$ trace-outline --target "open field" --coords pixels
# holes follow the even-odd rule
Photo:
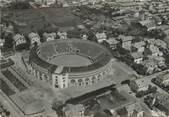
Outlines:
[[[8,18],[17,24],[21,24],[18,27],[19,32],[26,33],[33,31],[38,31],[42,29],[47,29],[47,28],[51,30],[51,29],[61,27],[70,27],[78,25],[81,22],[79,17],[75,16],[71,13],[71,8],[44,8],[40,9],[35,9],[37,10],[32,9],[16,10],[9,11],[5,11],[3,12],[7,12],[12,15]]]

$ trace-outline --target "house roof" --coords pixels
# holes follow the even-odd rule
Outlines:
[[[165,108],[169,110],[169,97],[167,95],[160,93],[156,93],[155,97],[159,100],[160,100],[160,104],[162,104]]]
[[[165,58],[160,56],[149,56],[150,59],[154,59],[158,61],[165,60]]]
[[[159,48],[158,47],[151,44],[149,48],[153,54],[154,53],[155,53],[159,52]]]
[[[128,112],[132,112],[134,110],[138,112],[141,112],[142,110],[142,105],[141,107],[140,103],[134,103],[130,105],[126,108]]]
[[[143,20],[138,23],[142,24],[143,26],[148,25],[146,24],[153,22],[150,20]]]
[[[18,41],[16,40],[23,38],[21,39],[25,39],[25,37],[24,36],[20,34],[17,34],[13,37],[14,41]]]
[[[169,79],[169,72],[168,74],[164,74],[164,75],[159,77],[160,79],[167,80]]]
[[[141,79],[138,79],[134,81],[138,87],[139,88],[140,88],[144,87],[148,85],[148,81],[147,83],[146,80],[143,78],[139,78]]]
[[[158,63],[157,60],[151,59],[147,60],[144,60],[142,64],[148,68],[151,67],[156,67]]]
[[[32,33],[29,33],[28,37],[31,38],[35,37],[39,38],[41,37],[37,34],[39,33],[30,32]]]
[[[134,47],[139,48],[145,45],[146,43],[143,41],[139,41],[141,42],[137,42],[133,44]]]
[[[103,38],[105,38],[106,40],[107,36],[104,32],[100,33],[98,32],[97,31],[96,36],[98,39]]]
[[[167,45],[165,41],[158,39],[155,40],[155,45],[165,48],[167,47]]]
[[[118,41],[114,38],[109,38],[109,39],[105,41],[110,44],[116,44],[120,42]]]
[[[135,52],[131,54],[134,59],[142,58],[143,56],[142,52]]]
[[[157,25],[155,23],[153,20],[144,20],[139,22],[141,24],[143,24],[141,25],[148,27],[146,28],[151,28]]]
[[[72,105],[74,104],[67,104],[65,108],[65,111],[74,111],[79,112],[84,111],[84,108],[82,104]]]
[[[134,37],[130,36],[119,35],[119,38],[124,42],[133,40],[133,38]]]
[[[154,44],[155,43],[155,39],[154,38],[148,39],[150,38],[145,38],[144,41],[148,42],[150,44]]]

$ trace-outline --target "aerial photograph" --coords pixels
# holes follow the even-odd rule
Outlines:
[[[169,117],[169,0],[0,0],[0,117]]]

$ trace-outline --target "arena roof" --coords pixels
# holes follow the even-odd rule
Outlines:
[[[54,72],[57,68],[61,66],[59,63],[59,65],[48,61],[51,61],[48,59],[53,59],[53,57],[56,57],[65,54],[71,55],[74,54],[78,54],[78,55],[86,57],[92,60],[91,64],[83,65],[79,66],[79,65],[72,66],[68,66],[63,63],[62,65],[63,67],[62,73],[79,72],[84,72],[89,71],[102,67],[108,63],[111,59],[112,58],[111,54],[107,49],[100,45],[94,42],[84,40],[76,39],[70,39],[66,40],[55,40],[43,43],[43,44],[38,47],[32,49],[30,53],[30,62],[33,63],[37,64],[37,65],[42,67],[46,69],[51,72]],[[79,51],[77,52],[73,52],[72,54],[72,50],[71,51],[69,50],[72,49],[72,48]],[[77,62],[76,64],[78,64]]]

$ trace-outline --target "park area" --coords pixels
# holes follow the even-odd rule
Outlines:
[[[16,31],[17,31],[24,34],[26,33],[26,34],[32,31],[34,31],[38,32],[42,30],[51,31],[60,28],[60,27],[63,28],[63,27],[66,28],[74,27],[80,24],[81,24],[81,19],[78,17],[72,14],[71,9],[72,8],[43,8],[39,9],[35,9],[37,10],[32,9],[14,10],[7,10],[3,12],[9,14],[8,19],[13,22],[16,26]]]

